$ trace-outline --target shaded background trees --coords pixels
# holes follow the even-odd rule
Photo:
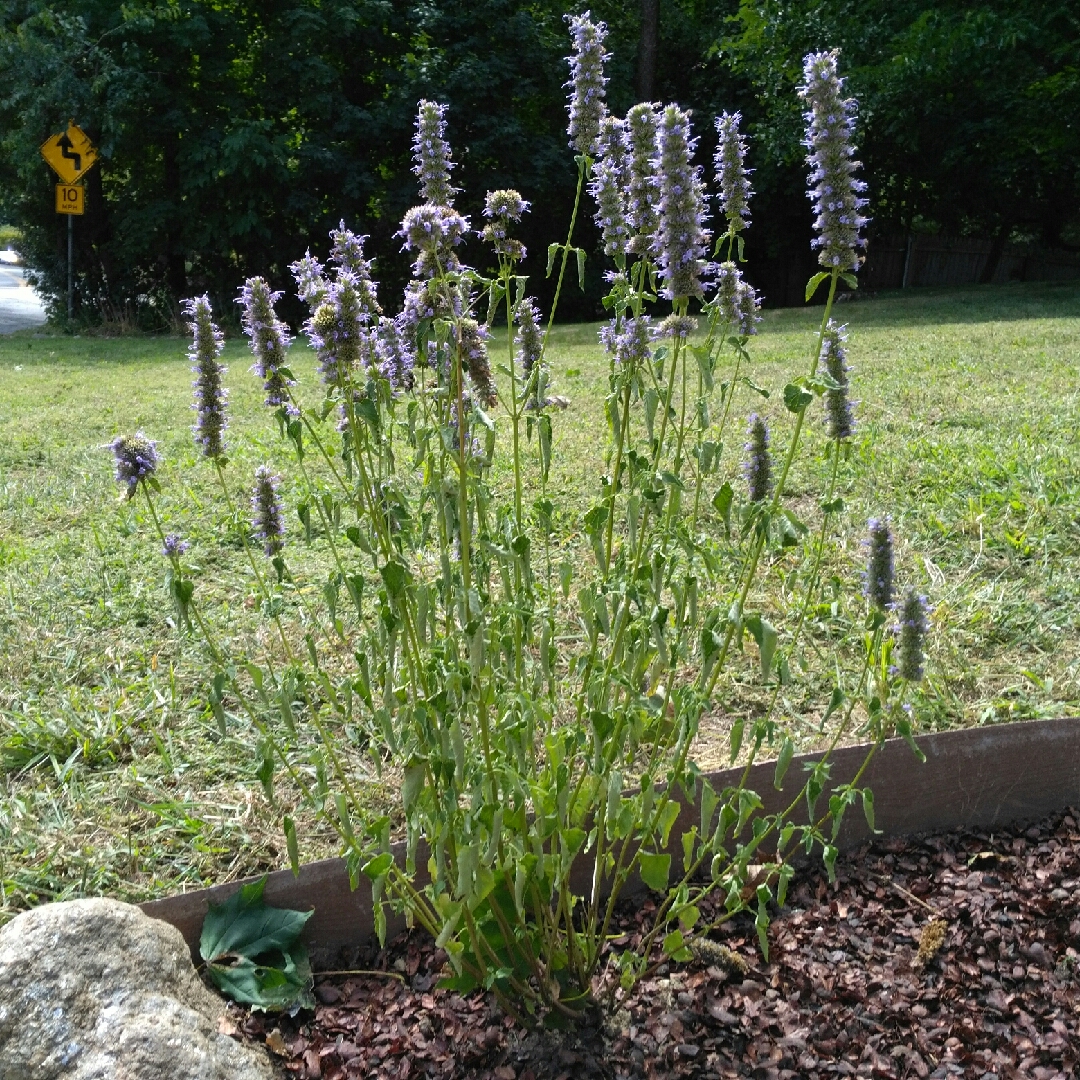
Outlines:
[[[53,211],[53,180],[36,147],[73,117],[99,145],[103,159],[87,176],[88,213],[75,224],[80,319],[127,318],[151,327],[170,323],[179,298],[208,289],[219,309],[228,306],[243,275],[259,273],[288,288],[287,264],[309,247],[324,255],[327,231],[340,220],[368,234],[386,297],[397,291],[408,270],[394,233],[415,192],[408,151],[416,100],[423,95],[447,101],[463,209],[477,220],[485,189],[514,185],[534,204],[523,235],[533,254],[525,266],[539,286],[545,245],[564,229],[573,196],[574,168],[566,143],[563,92],[568,44],[561,6],[510,0],[168,0],[122,4],[117,0],[7,0],[0,25],[0,218],[23,228],[25,253],[50,296],[63,292],[64,224]],[[1080,246],[1080,16],[1074,4],[1017,0],[850,0],[792,5],[775,0],[646,0],[637,7],[601,0],[591,11],[611,24],[610,101],[619,114],[647,91],[650,11],[658,13],[652,96],[694,109],[703,165],[713,147],[712,116],[723,109],[742,108],[752,140],[756,220],[749,238],[749,275],[772,302],[796,302],[790,282],[806,278],[810,224],[796,87],[806,50],[838,45],[851,92],[860,97],[860,152],[873,199],[874,234],[936,230],[997,238],[1024,236],[1057,246]],[[569,292],[564,318],[595,315],[603,257],[594,253],[586,293]],[[595,252],[595,236],[587,222],[580,239]]]

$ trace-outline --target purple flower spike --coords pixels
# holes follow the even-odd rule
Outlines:
[[[749,181],[749,171],[745,168],[746,140],[740,133],[741,113],[724,113],[715,119],[715,125],[719,138],[714,160],[722,212],[728,220],[730,230],[736,234],[746,229],[750,223],[748,202],[752,192]]]
[[[407,390],[412,389],[414,382],[415,355],[407,340],[407,319],[404,312],[393,319],[383,317],[379,320],[374,347],[376,358],[380,372],[396,390]]]
[[[264,388],[268,394],[264,403],[272,408],[289,407],[288,387],[294,383],[282,374],[280,369],[285,366],[290,342],[287,327],[277,317],[273,306],[282,294],[272,292],[266,280],[260,277],[247,279],[236,302],[242,306],[242,323],[244,331],[250,340],[250,348],[256,360],[251,370],[264,380]]]
[[[749,437],[745,447],[747,456],[744,466],[750,501],[756,503],[761,503],[767,498],[771,485],[771,461],[769,451],[769,433],[765,420],[754,413],[749,419],[748,431]]]
[[[658,149],[657,137],[658,121],[656,104],[647,102],[635,105],[628,111],[625,124],[629,153],[627,169],[627,219],[634,234],[630,242],[629,250],[644,257],[650,255],[658,224],[659,182],[656,165]]]
[[[469,318],[462,318],[457,326],[458,342],[461,354],[462,366],[468,371],[472,384],[483,407],[490,408],[494,406],[497,400],[497,392],[490,365],[486,343],[489,335],[486,327]]]
[[[923,678],[925,658],[924,647],[929,628],[930,609],[926,597],[910,589],[896,609],[898,620],[896,628],[898,635],[899,662],[897,668],[901,677],[910,682],[918,682]]]
[[[365,258],[363,248],[367,236],[358,236],[346,228],[342,220],[338,229],[331,231],[332,248],[330,260],[337,265],[339,274],[344,271],[350,272],[359,296],[361,306],[370,313],[373,318],[383,313],[377,299],[377,283],[371,279],[372,261]]]
[[[193,407],[198,415],[192,432],[204,456],[213,460],[223,457],[225,452],[224,431],[227,425],[226,408],[227,392],[222,385],[222,376],[227,369],[217,361],[224,347],[224,336],[213,320],[209,296],[204,296],[183,301],[182,312],[190,318],[189,327],[193,335],[193,344],[187,355],[193,364],[195,399]]]
[[[462,265],[453,250],[462,240],[469,228],[469,220],[448,207],[429,203],[411,208],[404,217],[402,227],[396,235],[404,238],[403,250],[417,252],[417,258],[413,265],[414,275],[419,278],[430,278],[437,275],[459,271]]]
[[[126,488],[126,496],[130,500],[137,491],[139,483],[146,480],[154,474],[160,459],[157,450],[157,442],[148,439],[141,431],[133,435],[119,436],[109,445],[115,456],[116,481]]]
[[[511,225],[520,222],[522,216],[528,209],[530,204],[515,189],[501,189],[487,193],[483,215],[489,220],[480,233],[483,239],[491,243],[499,256],[517,260],[523,259],[526,254],[526,249],[522,242],[509,236]]]
[[[703,225],[706,216],[703,190],[698,169],[690,165],[697,139],[691,137],[689,113],[669,104],[661,117],[658,131],[659,219],[653,252],[664,282],[663,295],[672,300],[702,295],[701,275],[705,265],[705,254],[709,236]]]
[[[366,326],[371,320],[371,313],[363,306],[357,281],[351,271],[341,270],[336,281],[329,286],[327,297],[304,326],[312,347],[318,355],[320,373],[328,388],[343,385],[361,365],[362,358],[369,352]]]
[[[285,533],[282,504],[279,494],[280,477],[276,476],[266,465],[257,467],[251,500],[253,528],[263,543],[266,555],[271,558],[279,554],[283,547]]]
[[[523,298],[515,308],[515,317],[519,328],[515,339],[515,343],[523,372],[526,377],[530,376],[535,366],[540,360],[542,355],[543,339],[539,324],[539,313],[534,300],[530,298]]]
[[[806,160],[810,167],[808,197],[812,200],[815,217],[814,228],[819,234],[812,243],[819,251],[819,263],[828,270],[853,271],[858,269],[862,260],[857,250],[866,246],[860,232],[868,220],[860,212],[868,200],[862,195],[867,185],[853,176],[862,163],[855,161],[852,140],[856,103],[854,98],[842,98],[843,80],[837,76],[838,50],[808,54],[804,61],[804,85],[799,88],[799,96],[810,106],[804,116],[807,125],[804,143],[809,152]]]
[[[322,264],[308,251],[303,258],[291,264],[289,268],[293,275],[297,285],[297,295],[308,307],[313,312],[326,298],[329,282],[324,273]],[[278,293],[273,296],[275,300],[282,294]]]
[[[165,536],[162,551],[163,555],[171,559],[178,558],[186,552],[189,548],[189,543],[176,534],[171,533]]]
[[[446,105],[422,99],[418,104],[416,127],[413,143],[414,174],[419,180],[422,201],[438,206],[451,207],[457,189],[450,185],[450,174],[455,164],[451,160],[451,150],[446,138]]]
[[[849,398],[849,371],[846,361],[846,326],[838,325],[830,318],[823,338],[821,356],[826,372],[838,388],[826,390],[825,399],[826,420],[829,437],[838,440],[853,436],[855,425],[852,403]]]
[[[572,145],[579,154],[589,157],[595,156],[601,121],[606,112],[604,65],[611,55],[604,52],[604,41],[607,35],[607,26],[604,22],[593,23],[589,11],[579,16],[566,15],[573,41],[573,53],[569,58],[571,79],[564,85],[570,92],[568,104],[569,124],[567,131]]]
[[[893,600],[894,564],[894,545],[888,519],[871,519],[868,523],[868,538],[865,543],[869,550],[868,560],[864,580],[864,593],[871,605],[881,611],[890,610]]]
[[[610,116],[606,116],[602,119],[598,141],[600,155],[593,169],[589,190],[597,204],[595,220],[603,235],[605,253],[614,258],[626,255],[629,236],[626,214],[627,151],[624,122]]]
[[[726,261],[716,266],[716,296],[715,301],[718,306],[722,323],[740,336],[747,337],[757,333],[757,325],[761,320],[760,311],[760,300],[755,290],[745,280],[734,262]]]

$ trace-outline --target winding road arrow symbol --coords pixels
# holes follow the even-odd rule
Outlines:
[[[60,149],[63,158],[73,161],[76,174],[82,171],[81,163],[82,157],[78,152],[74,151],[72,143],[66,132],[59,139],[57,144]]]

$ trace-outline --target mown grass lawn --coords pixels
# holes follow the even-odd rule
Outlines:
[[[209,670],[200,642],[177,631],[164,587],[164,567],[142,505],[120,500],[106,444],[117,434],[141,428],[160,443],[165,526],[190,539],[204,608],[220,633],[250,648],[264,632],[241,549],[211,469],[197,459],[190,434],[190,375],[181,338],[53,338],[24,332],[0,340],[0,919],[39,901],[101,892],[136,900],[284,865],[277,812],[267,804],[255,775],[257,735],[236,717],[223,739],[205,702]],[[935,609],[929,676],[914,704],[921,730],[1070,714],[1079,699],[1077,631],[1080,614],[1080,450],[1077,446],[1080,285],[1069,283],[918,292],[865,299],[838,307],[846,322],[860,428],[840,475],[846,509],[827,549],[822,600],[813,613],[811,640],[822,671],[858,640],[861,606],[857,585],[866,517],[889,513],[897,531],[899,578],[926,591]],[[557,329],[552,357],[556,386],[572,403],[556,420],[557,457],[552,481],[565,543],[573,546],[580,516],[596,498],[608,440],[603,414],[607,364],[595,346],[595,325]],[[772,393],[767,400],[742,386],[734,408],[769,415],[775,446],[783,447],[791,423],[777,391],[805,368],[820,310],[768,312],[752,348],[751,380]],[[290,455],[263,407],[244,341],[232,339],[225,350],[232,414],[229,477],[239,498],[256,463],[287,465]],[[823,432],[816,421],[789,485],[791,505],[812,520],[823,483]],[[794,554],[773,561],[757,599],[784,626],[791,623],[789,576],[800,564]],[[817,698],[796,679],[781,703],[803,749],[815,746]],[[725,763],[728,716],[712,716],[704,726],[697,759],[704,768]],[[310,570],[313,597],[328,566],[319,543],[306,550],[293,517],[294,561]],[[735,665],[734,708],[753,712],[761,695]],[[333,839],[309,821],[303,831],[305,857],[334,852]],[[312,356],[297,346],[292,364],[310,398],[315,392]],[[739,425],[726,452],[724,471],[738,484]],[[371,799],[393,803],[393,786],[371,783]],[[505,456],[498,457],[495,482],[505,481]]]

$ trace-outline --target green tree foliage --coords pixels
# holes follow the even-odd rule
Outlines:
[[[0,217],[24,229],[23,247],[48,295],[63,295],[66,223],[53,212],[53,178],[36,149],[73,117],[101,148],[102,160],[87,176],[88,212],[75,227],[78,298],[83,317],[128,315],[149,326],[169,323],[181,297],[208,290],[224,308],[244,275],[258,273],[287,288],[286,264],[307,246],[324,255],[327,231],[341,220],[367,234],[385,290],[396,291],[407,271],[394,234],[416,191],[406,152],[416,100],[425,95],[449,103],[449,134],[458,154],[457,183],[469,193],[461,208],[476,220],[484,189],[513,186],[535,205],[523,238],[534,254],[525,266],[537,287],[546,221],[567,217],[575,179],[565,160],[565,9],[549,0],[258,0],[8,0],[0,17]],[[796,5],[777,0],[663,0],[655,96],[693,108],[703,165],[712,151],[712,115],[741,107],[754,140],[751,153],[760,223],[749,273],[772,302],[796,302],[808,267],[809,210],[795,87],[806,51],[838,45],[851,91],[862,101],[858,139],[878,234],[931,224],[945,230],[1001,236],[1016,230],[1053,244],[1080,242],[1080,12],[1064,0],[1034,5],[1024,0],[822,0]],[[620,115],[633,101],[641,6],[597,0],[591,10],[610,24],[609,101]],[[581,241],[592,251],[586,296],[571,289],[563,314],[576,317],[597,313],[601,259],[585,219]]]

